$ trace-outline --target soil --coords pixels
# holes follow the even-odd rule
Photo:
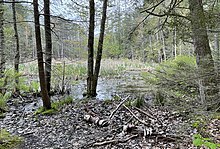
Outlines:
[[[15,104],[11,104],[10,112],[6,113],[6,117],[0,120],[1,129],[6,129],[11,133],[22,137],[24,141],[19,148],[22,149],[30,149],[37,148],[41,149],[50,148],[56,149],[60,148],[67,149],[94,148],[119,148],[117,149],[125,148],[129,149],[154,148],[191,148],[192,146],[191,139],[193,130],[187,126],[188,121],[182,117],[177,113],[170,111],[164,107],[149,107],[145,106],[140,109],[150,114],[158,120],[154,120],[146,115],[137,111],[136,109],[129,107],[138,117],[148,124],[148,126],[144,125],[135,119],[124,107],[120,107],[109,121],[109,125],[106,127],[99,126],[96,124],[85,121],[84,116],[89,115],[103,119],[107,119],[121,101],[107,101],[90,99],[92,100],[78,100],[71,104],[63,106],[60,111],[52,115],[34,115],[34,112],[26,111],[23,109],[30,103],[23,101]],[[148,129],[152,129],[152,133],[144,136],[138,132],[123,132],[123,129],[127,124]],[[107,141],[113,142],[95,146],[96,143],[104,142]],[[127,138],[131,137],[131,139]]]

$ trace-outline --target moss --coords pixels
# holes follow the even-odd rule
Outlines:
[[[22,141],[22,138],[21,138],[17,136],[13,136],[8,132],[4,129],[3,129],[1,130],[0,131],[0,149],[11,149],[16,147],[20,145]]]
[[[46,109],[43,107],[38,108],[36,112],[35,110],[35,115],[41,114],[44,115],[50,115],[54,114],[59,111],[59,109],[63,107],[65,105],[67,105],[73,103],[73,101],[74,101],[72,97],[69,96],[64,99],[56,102],[53,102],[51,106],[53,107],[50,109]]]
[[[35,115],[41,114],[44,115],[50,115],[55,114],[58,110],[52,107],[51,109],[45,109],[44,107],[40,107],[39,110],[38,108],[36,112],[35,110]]]

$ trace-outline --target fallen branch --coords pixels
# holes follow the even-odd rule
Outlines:
[[[130,96],[127,96],[117,107],[111,114],[108,119],[111,120],[114,115],[122,105],[123,104],[125,103]],[[120,99],[121,97],[117,95]]]
[[[140,120],[129,108],[123,104],[123,107],[127,109],[133,116],[133,117],[141,123],[149,127],[149,123],[148,125],[145,121]]]
[[[130,140],[131,139],[138,137],[138,134],[134,135],[133,135],[125,139],[119,139],[109,140],[107,141],[94,143],[93,146],[101,146],[113,143],[124,143]]]
[[[141,113],[145,114],[146,115],[152,120],[153,118],[153,120],[157,120],[158,119],[154,116],[153,116],[146,112],[141,109],[140,109],[136,107],[134,107],[135,109]]]
[[[154,120],[158,121],[162,126],[164,124],[155,116],[146,112],[139,108],[135,107],[134,108],[141,113],[145,114],[146,115],[150,118],[151,121]]]

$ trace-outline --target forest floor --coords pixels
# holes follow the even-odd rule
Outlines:
[[[65,149],[92,148],[126,148],[131,149],[152,148],[192,148],[192,138],[193,130],[189,126],[189,121],[183,117],[178,113],[173,112],[166,108],[145,106],[140,109],[138,108],[128,108],[133,112],[131,113],[123,106],[117,110],[111,119],[109,119],[110,114],[115,110],[119,102],[109,102],[98,100],[89,100],[85,101],[79,101],[65,106],[58,112],[51,115],[35,115],[32,113],[25,113],[22,109],[25,103],[20,103],[19,109],[10,109],[10,111],[4,119],[0,121],[1,128],[7,129],[8,131],[21,137],[25,140],[19,148],[23,149],[46,148],[61,148]],[[96,117],[109,123],[108,126],[102,126],[102,124],[92,123],[85,120],[85,115],[88,115],[92,117]],[[142,122],[136,119],[133,114],[135,114]]]
[[[91,148],[104,149],[165,149],[184,149],[197,148],[193,146],[193,135],[199,131],[201,121],[196,122],[189,116],[191,111],[177,110],[171,106],[157,106],[153,104],[153,98],[150,90],[150,86],[144,87],[144,81],[140,76],[140,72],[135,70],[130,70],[122,76],[112,79],[102,78],[99,84],[98,95],[97,99],[84,99],[81,95],[85,86],[85,82],[82,82],[74,87],[72,93],[73,97],[78,99],[69,104],[62,106],[59,111],[50,115],[34,114],[41,104],[41,98],[25,97],[8,100],[9,109],[4,118],[0,119],[0,129],[5,129],[14,135],[20,136],[23,140],[21,145],[16,148],[19,149],[66,149],[86,149]],[[206,131],[210,138],[214,137],[216,142],[220,143],[220,120],[216,119],[211,119],[206,125]],[[59,94],[51,98],[55,101],[63,99]],[[139,98],[145,99],[142,105],[138,105],[137,103]]]

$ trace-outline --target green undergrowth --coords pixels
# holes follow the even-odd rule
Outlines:
[[[204,137],[200,134],[194,134],[193,137],[193,145],[197,147],[205,147],[211,149],[216,149],[220,148],[220,144],[212,142],[214,141],[209,138],[206,138]]]
[[[35,92],[39,92],[39,89],[40,85],[38,81],[36,81],[32,80],[25,75],[23,75],[24,71],[23,73],[21,69],[21,72],[17,73],[14,72],[14,69],[13,69],[9,68],[11,69],[6,69],[3,75],[5,76],[1,78],[0,79],[0,85],[1,93],[4,94],[8,92],[15,93],[15,89],[18,90],[21,95],[26,94],[24,93]],[[18,78],[19,82],[20,83],[15,83],[15,79]]]
[[[198,94],[198,86],[196,80],[197,76],[196,71],[196,61],[195,57],[185,56],[179,56],[174,59],[168,60],[157,65],[155,67],[152,71],[142,73],[142,76],[146,82],[148,84],[152,86],[152,89],[155,95],[155,103],[161,105],[165,105],[168,101],[172,103],[172,99],[186,99],[195,98]]]
[[[0,118],[1,116],[5,110],[6,112],[7,110],[7,104],[6,104],[8,99],[11,97],[11,92],[7,92],[4,94],[0,93]]]
[[[143,107],[145,103],[144,99],[138,98],[137,99],[133,99],[126,102],[125,105],[131,107],[135,107],[139,108]]]
[[[3,129],[1,130],[0,131],[0,149],[13,149],[20,145],[22,141],[22,138],[20,137],[11,135],[9,132],[4,129]]]
[[[49,109],[45,109],[44,107],[41,107],[35,111],[35,115],[41,114],[44,115],[51,115],[56,113],[65,105],[66,105],[70,104],[74,102],[74,99],[71,97],[69,96],[64,99],[59,101],[57,101],[52,103],[51,106],[53,108]]]
[[[212,134],[209,129],[216,129],[214,125],[210,125],[211,121],[215,119],[215,120],[219,120],[219,113],[212,113],[207,114],[198,114],[193,116],[192,119],[192,125],[191,125],[194,130],[195,128],[197,133],[193,135],[193,142],[192,142],[194,146],[199,147],[204,147],[210,149],[216,149],[220,148],[220,144],[218,143],[216,143],[216,138]],[[211,126],[214,128],[209,128]]]

